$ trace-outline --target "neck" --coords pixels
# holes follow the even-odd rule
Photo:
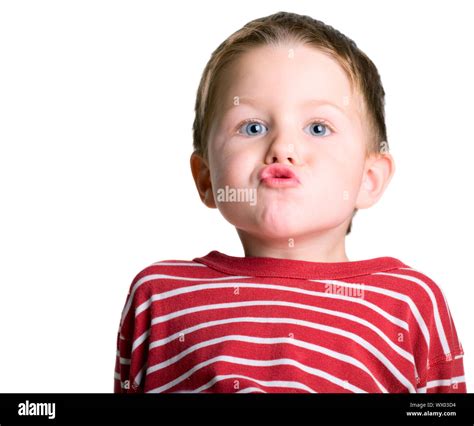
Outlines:
[[[318,232],[291,237],[269,239],[258,235],[252,234],[240,229],[236,229],[240,237],[245,253],[245,257],[268,257],[317,262],[348,262],[349,260],[346,254],[345,245],[345,223],[343,227]]]

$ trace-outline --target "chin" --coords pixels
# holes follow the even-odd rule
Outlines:
[[[293,221],[285,220],[285,218],[280,217],[273,220],[259,220],[255,222],[253,227],[255,232],[263,237],[270,239],[286,239],[293,238],[302,232],[301,226],[297,224]]]

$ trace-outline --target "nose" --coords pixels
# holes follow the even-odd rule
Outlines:
[[[295,135],[290,131],[278,131],[273,137],[266,153],[265,158],[265,163],[268,164],[277,163],[290,164],[294,165],[298,163],[298,158],[296,150]]]

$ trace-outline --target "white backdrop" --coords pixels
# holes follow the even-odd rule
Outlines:
[[[216,210],[207,209],[200,201],[189,169],[195,96],[200,76],[211,53],[226,37],[250,20],[282,10],[305,14],[328,23],[352,38],[377,64],[385,88],[388,138],[396,164],[396,174],[378,205],[358,212],[346,245],[350,261],[390,255],[429,275],[445,292],[464,350],[468,391],[474,390],[473,279],[470,274],[473,234],[473,138],[470,126],[473,120],[474,68],[471,56],[474,34],[468,2],[329,1],[173,1],[1,1],[0,6],[0,273],[0,392],[113,392],[116,334],[130,283],[141,269],[158,260],[195,258],[215,249],[231,255],[244,256],[236,231]]]

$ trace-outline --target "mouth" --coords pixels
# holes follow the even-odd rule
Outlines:
[[[285,165],[279,164],[274,164],[263,168],[259,174],[260,181],[265,185],[270,187],[279,188],[284,188],[295,187],[301,184],[296,173],[289,167]]]

